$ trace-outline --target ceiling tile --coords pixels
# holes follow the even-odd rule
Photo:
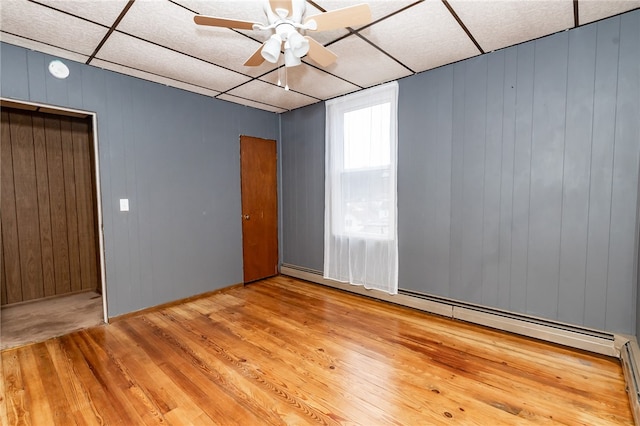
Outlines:
[[[104,27],[25,0],[2,0],[0,11],[0,28],[4,32],[30,39],[34,41],[56,46],[69,51],[85,55],[91,55],[106,33],[108,29]]]
[[[318,100],[300,93],[296,93],[295,89],[287,91],[280,87],[259,80],[255,80],[234,89],[229,92],[230,95],[236,96],[247,99],[251,99],[262,103],[282,108],[287,110],[291,110],[318,102]]]
[[[581,25],[608,17],[638,8],[640,8],[640,0],[580,0],[578,9],[579,13],[579,24]]]
[[[176,0],[176,3],[198,14],[223,18],[254,22],[267,25],[267,19],[263,10],[264,1],[260,0],[237,0],[233,1],[223,0],[218,0],[214,1],[208,0]],[[271,31],[233,30],[244,34],[260,42],[266,41],[271,34]]]
[[[0,33],[0,41],[45,53],[54,56],[82,63],[86,62],[89,56],[80,54],[46,44],[42,43],[5,33]]]
[[[395,61],[356,35],[352,35],[331,45],[330,48],[338,57],[335,63],[325,68],[325,70],[363,88],[401,78],[412,74],[412,72]]]
[[[377,23],[359,33],[364,36],[383,50],[416,72],[420,72],[480,54],[480,52],[441,1],[426,1],[378,23]],[[398,28],[410,29],[408,33],[404,31],[398,31]],[[446,45],[446,49],[441,48]]]
[[[115,31],[107,40],[96,56],[97,59],[101,59],[175,80],[190,83],[197,86],[221,92],[248,81],[249,77],[240,74],[205,62],[201,60],[164,48]]]
[[[178,4],[198,14],[213,16],[224,18],[263,23],[267,23],[263,9],[264,1],[260,0],[217,0],[213,1],[209,0],[173,0]]]
[[[250,100],[226,94],[224,94],[217,97],[219,99],[247,106],[277,113],[282,113],[288,111],[285,109],[276,107],[269,105],[263,104]]]
[[[415,0],[396,0],[392,1],[386,0],[353,1],[337,0],[321,0],[314,2],[320,7],[328,12],[361,3],[366,3],[370,6],[372,18],[371,23],[388,16],[416,2]],[[316,32],[308,30],[307,34],[324,45],[328,44],[349,33],[349,31],[344,29],[339,30]],[[307,6],[306,18],[322,13],[322,11],[309,4]],[[362,25],[353,27],[354,31],[364,26]]]
[[[38,0],[38,2],[79,17],[111,27],[126,5],[128,0]]]
[[[171,2],[165,1],[160,2],[136,1],[118,26],[119,30],[172,49],[213,63],[217,63],[234,70],[252,76],[258,76],[273,69],[277,66],[266,61],[258,67],[247,67],[242,64],[260,47],[260,43],[234,31],[226,28],[208,27],[196,25],[193,21],[194,14],[188,10]]]
[[[360,1],[338,0],[316,0],[315,3],[319,6],[328,11],[339,9],[357,4],[364,3],[368,4],[371,10],[372,22],[373,22],[386,17],[408,6],[417,2],[416,0],[364,0]],[[308,12],[308,16],[318,13],[317,9],[311,8]],[[313,13],[311,13],[312,10],[317,10]],[[358,27],[354,27],[356,30]]]
[[[319,99],[327,99],[331,98],[359,90],[359,87],[338,78],[321,70],[304,63],[301,65],[289,68],[283,67],[260,78],[276,85],[279,77],[282,82],[286,81],[291,88],[297,91],[301,92]]]
[[[213,97],[219,94],[219,92],[182,82],[152,74],[136,69],[97,59],[95,59],[90,63],[93,66],[140,78],[141,79],[155,82],[161,84]]]
[[[485,52],[487,52],[506,47],[554,33],[574,26],[573,7],[573,0],[538,0],[534,1],[514,0],[449,0],[450,4],[465,25]]]

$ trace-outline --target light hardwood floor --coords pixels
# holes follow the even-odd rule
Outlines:
[[[7,412],[2,424],[62,425],[83,424],[138,425],[159,423],[245,425],[282,424],[436,425],[556,424],[615,425],[633,423],[619,361],[435,316],[285,277],[277,277],[181,304],[131,316],[112,323],[0,353],[4,369],[0,389]]]

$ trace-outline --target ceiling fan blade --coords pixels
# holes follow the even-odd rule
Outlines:
[[[324,31],[337,29],[341,28],[358,26],[367,24],[371,22],[371,12],[368,4],[360,4],[344,8],[330,11],[309,17],[305,20],[305,24],[312,20],[316,21],[317,27],[314,31]]]
[[[264,44],[263,44],[253,53],[251,57],[250,56],[244,64],[244,66],[258,66],[262,64],[265,60],[263,56],[261,54]]]
[[[194,22],[199,25],[229,28],[252,30],[254,24],[260,24],[254,22],[238,20],[222,18],[200,15],[195,15],[194,18]]]
[[[336,61],[337,55],[333,52],[309,36],[304,36],[309,42],[309,50],[307,54],[308,57],[318,64],[323,67],[330,65]]]
[[[289,16],[291,14],[292,10],[292,4],[291,0],[269,0],[270,6],[271,4],[271,9],[275,12],[277,8],[285,9],[289,12]]]

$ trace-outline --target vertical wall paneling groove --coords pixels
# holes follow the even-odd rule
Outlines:
[[[560,249],[560,262],[557,309],[559,320],[569,322],[584,321],[587,257],[587,232],[589,221],[589,199],[592,147],[593,98],[594,94],[595,62],[596,53],[595,49],[596,31],[591,27],[582,27],[569,32],[569,44],[567,78],[567,91],[565,131],[561,230]]]
[[[61,121],[52,116],[45,116],[44,121],[47,150],[48,176],[50,192],[50,211],[54,257],[54,265],[56,288],[56,294],[64,294],[72,291],[71,286],[68,233],[66,200],[65,195],[63,157],[61,133]]]
[[[429,266],[434,270],[432,284],[443,293],[449,294],[450,290],[449,286],[450,262],[451,208],[451,191],[452,137],[455,124],[453,113],[453,100],[452,95],[454,88],[453,74],[447,69],[443,68],[434,74],[437,78],[436,85],[436,97],[431,101],[436,104],[433,108],[435,115],[432,122],[435,139],[430,138],[433,147],[434,167],[436,172],[432,186],[435,191],[433,202],[435,214],[435,221],[431,227],[430,237],[427,242],[434,256]]]
[[[5,269],[3,266],[0,270],[0,306],[7,303],[6,274]],[[4,265],[5,260],[3,244],[0,241],[0,261]],[[1,231],[1,222],[0,220],[0,233]]]
[[[605,328],[606,303],[610,257],[609,244],[611,221],[612,172],[615,141],[615,100],[617,89],[618,45],[612,41],[619,37],[619,18],[602,21],[597,25],[595,74],[593,106],[591,171],[589,206],[589,218],[587,248],[587,266],[585,296],[585,325],[601,329]]]
[[[481,303],[491,306],[498,306],[499,261],[500,247],[500,214],[502,139],[504,102],[505,56],[503,50],[487,56],[488,63],[485,114],[486,127],[485,132],[484,178],[482,241],[482,292]]]
[[[22,277],[20,265],[20,259],[16,205],[15,188],[13,176],[13,155],[12,151],[10,126],[2,124],[1,128],[0,149],[2,153],[1,157],[1,183],[2,187],[0,191],[2,212],[0,216],[2,224],[2,234],[3,258],[2,268],[6,286],[9,282],[22,282]],[[3,292],[6,296],[5,304],[14,303],[22,301],[22,286],[7,286]],[[4,108],[1,112],[1,123],[9,123],[9,114]]]
[[[412,242],[414,246],[412,250],[405,250],[408,258],[403,260],[408,263],[413,263],[421,259],[425,259],[425,268],[431,269],[435,267],[434,263],[437,261],[437,252],[438,248],[434,226],[427,226],[435,223],[438,205],[434,203],[428,203],[428,194],[435,194],[438,175],[437,157],[438,151],[438,138],[427,136],[434,133],[438,127],[435,120],[437,120],[438,105],[437,101],[438,93],[436,84],[429,84],[427,90],[413,113],[415,116],[407,119],[425,119],[425,133],[416,135],[418,139],[413,142],[415,157],[410,159],[405,157],[405,163],[410,160],[413,168],[419,170],[424,167],[430,179],[422,180],[416,180],[411,187],[411,192],[404,194],[410,196],[403,205],[413,203],[424,205],[426,209],[418,210],[404,210],[408,214],[413,214],[414,218],[408,219],[418,223],[422,223],[426,225],[413,231],[421,233],[421,237],[416,239],[404,239]],[[442,79],[440,75],[432,75],[434,80]],[[437,280],[434,276],[431,284],[437,286]],[[419,117],[424,114],[423,118]]]
[[[450,189],[451,193],[451,206],[450,249],[449,256],[450,278],[446,295],[458,299],[463,299],[465,296],[460,287],[452,284],[462,282],[462,257],[463,237],[461,225],[463,214],[463,183],[462,178],[464,174],[464,128],[458,124],[465,119],[464,101],[466,85],[464,77],[465,67],[463,63],[453,65],[453,75],[452,110],[454,126],[452,130],[452,156]],[[398,185],[402,185],[405,170],[399,169]],[[399,99],[399,114],[402,113],[403,100]],[[399,220],[399,227],[404,226]],[[421,224],[414,224],[414,226],[421,226]],[[419,267],[421,275],[423,270]],[[418,179],[416,175],[413,179]]]
[[[44,297],[44,292],[42,272],[42,256],[40,248],[40,239],[37,192],[32,125],[31,114],[18,113],[10,115],[10,137],[12,148],[16,210],[18,233],[18,248],[20,259],[20,266],[22,282],[17,285],[22,285],[22,300],[30,300]]]
[[[36,180],[38,205],[40,244],[42,259],[43,283],[44,297],[56,295],[53,242],[52,236],[51,217],[47,158],[46,135],[43,115],[32,115],[33,125],[33,136]]]
[[[82,284],[80,270],[80,259],[79,238],[78,221],[77,217],[76,178],[74,166],[74,147],[71,120],[67,118],[62,118],[60,124],[62,147],[63,170],[64,180],[64,191],[67,208],[66,207],[67,240],[69,252],[70,285],[72,293],[82,290]]]
[[[399,236],[399,287],[404,289],[618,333],[635,334],[637,318],[638,192],[640,153],[640,11],[634,11],[400,80],[398,200]],[[315,229],[317,212],[301,200],[323,201],[325,191],[317,186],[314,194],[287,170],[322,166],[324,157],[309,155],[324,139],[296,123],[295,117],[304,117],[306,126],[325,120],[316,106],[283,114],[283,152],[292,156],[283,163],[283,214],[295,214],[295,229]],[[283,263],[305,267],[322,263],[322,236],[310,238],[302,232],[293,232],[284,221]]]
[[[637,144],[640,134],[640,80],[640,19],[634,19],[628,15],[620,16],[620,28],[618,38],[612,40],[619,43],[618,69],[617,80],[615,129],[614,133],[615,145],[614,155],[611,209],[610,254],[605,320],[605,328],[609,328],[618,324],[635,323],[634,308],[634,277],[635,257],[630,254],[639,237],[629,230],[635,229],[638,213],[628,208],[628,204],[637,204],[637,180],[628,178],[637,171],[640,157],[633,143],[634,137]]]
[[[461,265],[462,273],[458,294],[464,294],[471,302],[478,303],[482,302],[483,271],[482,258],[475,254],[482,253],[484,202],[485,170],[486,118],[485,114],[477,114],[476,111],[484,111],[486,107],[487,56],[480,56],[465,64],[465,75],[464,120],[458,120],[464,123],[462,174],[462,220],[461,224],[462,244],[460,255],[462,259]]]
[[[92,141],[90,123],[86,120],[74,120],[72,124],[73,146],[74,154],[73,158],[74,174],[77,180],[76,185],[76,205],[78,228],[83,230],[78,240],[80,275],[83,290],[89,289],[88,285],[98,276],[96,251],[95,216],[96,218],[95,207],[93,182],[91,147]]]
[[[519,312],[526,311],[528,257],[529,220],[530,214],[531,162],[533,86],[533,69],[535,56],[534,43],[526,43],[517,47],[516,103],[515,130],[513,193],[512,252],[510,298],[509,308]]]
[[[562,223],[562,200],[565,126],[567,63],[567,47],[568,33],[564,32],[554,37],[544,38],[535,43],[534,88],[532,123],[530,202],[529,234],[528,241],[527,290],[526,311],[544,317],[557,318],[558,279],[560,252],[560,235]]]
[[[508,49],[504,53],[503,111],[502,120],[502,150],[500,156],[500,203],[499,254],[498,299],[496,307],[504,309],[510,309],[511,289],[511,262],[512,256],[513,206],[514,192],[515,133],[517,70],[517,49]]]

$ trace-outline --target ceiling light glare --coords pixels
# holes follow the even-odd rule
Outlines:
[[[59,79],[65,79],[69,76],[70,72],[68,67],[62,61],[58,60],[52,60],[49,64],[48,69],[51,75]]]

